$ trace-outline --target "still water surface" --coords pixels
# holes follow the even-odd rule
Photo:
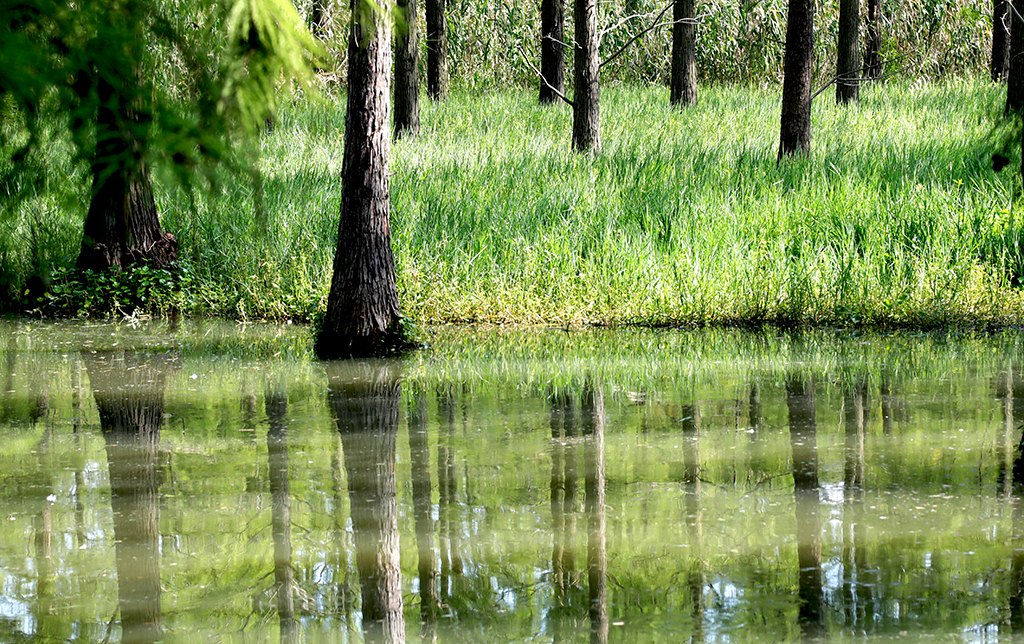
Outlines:
[[[727,641],[944,636],[959,640],[1007,639],[1024,629],[1024,471],[1020,441],[1024,410],[1024,335],[882,335],[637,331],[600,332],[432,330],[430,349],[394,362],[319,363],[311,359],[304,329],[207,323],[142,325],[0,323],[0,640],[249,641]]]

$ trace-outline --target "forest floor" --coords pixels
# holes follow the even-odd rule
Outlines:
[[[779,88],[703,87],[696,108],[671,110],[663,88],[615,86],[602,90],[602,152],[592,157],[570,152],[571,111],[563,105],[540,107],[532,90],[453,95],[440,105],[421,97],[423,132],[392,146],[392,231],[403,313],[414,321],[569,325],[812,324],[920,326],[1012,324],[1024,319],[1024,225],[1016,200],[1022,188],[1018,161],[996,174],[991,159],[1008,135],[1002,117],[1003,89],[981,81],[953,81],[940,84],[883,84],[863,87],[861,104],[838,108],[828,90],[814,101],[811,156],[777,162]],[[185,289],[153,307],[174,306],[186,314],[251,319],[308,320],[324,308],[337,232],[345,101],[325,98],[286,108],[261,143],[261,179],[224,175],[213,187],[186,189],[173,179],[172,168],[156,168],[156,186],[164,227],[179,238]],[[73,261],[85,208],[84,188],[46,188],[0,221],[0,259],[9,280]],[[56,280],[51,301],[75,300]]]

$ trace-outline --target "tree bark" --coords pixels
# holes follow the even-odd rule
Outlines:
[[[564,93],[564,51],[563,47],[564,35],[564,0],[542,0],[541,7],[541,73],[542,77],[539,89],[539,99],[541,103],[552,103],[560,99],[555,91]]]
[[[863,67],[865,76],[871,79],[878,79],[882,77],[883,71],[883,64],[880,56],[881,44],[881,31],[880,26],[881,0],[867,0],[866,43]]]
[[[322,358],[354,357],[384,354],[395,347],[395,341],[401,334],[394,261],[390,242],[388,160],[390,144],[387,131],[390,58],[390,16],[386,12],[386,3],[378,5],[367,0],[352,0],[353,16],[349,46],[349,85],[343,166],[343,194],[340,215],[338,241],[326,314],[316,340],[315,351]]]
[[[837,58],[836,103],[842,105],[859,100],[859,88],[861,72],[859,46],[860,0],[840,0],[839,30],[838,35]]]
[[[419,46],[417,21],[418,15],[417,0],[397,0],[397,8],[400,15],[397,23],[395,40],[394,121],[394,135],[397,140],[404,135],[417,135],[420,127],[418,98],[419,92],[418,59],[418,50]]]
[[[354,372],[336,365],[329,370],[329,402],[343,445],[345,470],[348,482],[351,519],[361,591],[363,626],[368,641],[405,642],[398,522],[396,472],[396,444],[401,387],[399,376],[394,365],[382,364],[359,364]]]
[[[675,0],[673,8],[673,19],[671,65],[670,104],[677,106],[695,105],[697,101],[697,84],[695,60],[696,27],[695,20],[694,0]]]
[[[448,90],[447,31],[446,12],[446,0],[426,0],[427,54],[427,86],[428,96],[435,101],[443,100],[447,96]]]
[[[573,111],[573,149],[578,152],[597,152],[600,148],[599,90],[599,62],[597,24],[597,0],[575,0],[574,10],[575,32],[575,68],[574,72],[575,88]]]
[[[1011,19],[1009,55],[1009,64],[1007,82],[1006,114],[1015,113],[1024,109],[1024,17],[1020,11],[1024,11],[1024,4],[1019,0],[1007,0]]]
[[[1009,59],[1010,24],[1009,5],[1008,0],[993,0],[992,37],[992,47],[990,67],[991,77],[994,82],[1006,82]]]
[[[778,157],[809,152],[811,140],[811,124],[810,120],[814,46],[813,23],[814,5],[813,0],[789,0],[785,52],[780,144]]]

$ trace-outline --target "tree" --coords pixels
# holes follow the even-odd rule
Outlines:
[[[397,0],[398,20],[395,37],[394,86],[394,135],[396,139],[404,135],[416,135],[420,129],[418,97],[419,92],[418,55],[417,0]]]
[[[1007,96],[1005,109],[1006,113],[1016,113],[1024,109],[1024,17],[1021,13],[1020,1],[1007,0],[1011,17],[1009,56],[1009,64],[1007,82]]]
[[[564,53],[563,49],[564,29],[564,0],[542,0],[541,7],[541,75],[539,93],[539,99],[541,103],[552,103],[558,99],[558,93],[564,92]]]
[[[447,96],[448,87],[447,32],[446,11],[446,0],[426,0],[427,56],[427,88],[428,96],[435,101],[442,100]]]
[[[860,63],[859,40],[860,0],[840,0],[840,6],[837,54],[836,85],[836,102],[841,105],[859,101]]]
[[[322,358],[353,357],[383,354],[394,348],[401,335],[395,268],[390,240],[388,167],[389,141],[387,133],[391,16],[386,4],[377,4],[367,0],[352,0],[352,19],[348,51],[348,95],[342,175],[343,193],[340,211],[338,240],[326,313],[316,339],[315,351]]]
[[[696,24],[694,8],[694,0],[675,0],[673,10],[670,97],[670,104],[678,106],[694,105],[697,101],[697,84],[695,58]]]
[[[573,149],[579,152],[597,152],[600,148],[599,88],[599,65],[597,22],[597,0],[575,0],[574,10],[575,48],[575,66],[574,70],[575,90],[573,102]]]
[[[1008,0],[993,0],[992,37],[992,46],[990,68],[991,77],[994,82],[1006,82],[1009,58],[1010,23],[1009,6]]]
[[[784,64],[784,72],[779,159],[786,155],[809,152],[811,135],[810,111],[814,45],[813,24],[814,0],[789,0],[788,9]]]
[[[881,44],[880,14],[881,10],[880,4],[881,0],[867,0],[866,37],[866,43],[863,69],[867,78],[876,79],[881,78],[883,71],[883,65],[880,54]]]

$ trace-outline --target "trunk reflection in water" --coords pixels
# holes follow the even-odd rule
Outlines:
[[[401,388],[398,365],[386,363],[367,362],[363,363],[335,363],[328,366],[329,404],[343,444],[345,473],[348,481],[350,508],[361,594],[361,613],[367,639],[404,643],[405,637],[398,525],[396,473],[396,445]]]
[[[272,506],[272,532],[274,556],[274,574],[281,642],[290,642],[296,639],[296,623],[294,602],[295,588],[295,575],[292,566],[291,525],[291,499],[289,487],[289,466],[287,424],[288,402],[284,384],[268,384],[265,393],[265,405],[269,426],[267,437],[268,469]]]
[[[420,387],[416,387],[411,393],[408,411],[408,422],[413,508],[417,546],[419,591],[421,615],[421,620],[424,626],[424,639],[433,640],[435,636],[434,626],[439,610],[438,587],[439,572],[436,565],[438,553],[433,540],[434,524],[432,513],[432,492],[428,430],[427,425],[427,393]]]
[[[159,489],[162,471],[159,465],[158,451],[164,408],[165,376],[175,362],[171,355],[126,352],[97,354],[82,353],[96,403],[105,444],[111,491],[119,608],[123,642],[152,642],[162,638],[159,533]]]

